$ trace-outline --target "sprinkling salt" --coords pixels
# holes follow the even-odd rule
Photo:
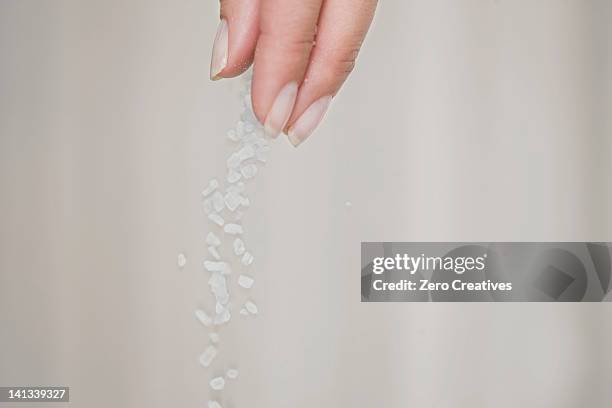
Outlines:
[[[216,356],[217,354],[217,348],[211,345],[206,348],[206,349],[200,356],[200,364],[205,367],[208,367]]]
[[[225,225],[224,230],[226,233],[234,235],[241,234],[243,233],[243,229],[241,225],[232,223],[229,223]]]
[[[243,241],[239,238],[236,238],[233,243],[233,246],[234,252],[237,256],[241,256],[245,251],[245,245]]]
[[[226,373],[226,377],[230,379],[235,379],[238,377],[239,373],[237,369],[228,369]]]
[[[214,223],[220,226],[223,226],[225,222],[223,218],[219,215],[215,213],[212,213],[208,215],[208,218]]]
[[[347,207],[352,207],[353,204],[351,203],[353,202],[347,201],[345,203],[346,208]]]
[[[250,289],[252,287],[254,283],[254,279],[246,275],[240,275],[238,279],[238,285],[246,289]]]
[[[250,202],[249,198],[245,197],[242,200],[241,205],[244,207],[248,207],[250,206]]]
[[[222,377],[214,377],[210,382],[210,387],[214,390],[221,390],[224,388],[225,384],[225,379]]]
[[[211,332],[209,335],[210,340],[214,343],[218,343],[220,341],[220,337],[218,333],[214,332]]]
[[[258,309],[256,305],[251,301],[247,301],[244,306],[248,312],[252,314],[256,314],[258,313]]]
[[[239,313],[244,316],[247,316],[248,315],[248,311],[244,308],[242,308]]]
[[[187,259],[185,255],[183,253],[179,253],[177,257],[177,264],[179,268],[183,268],[186,264],[187,263]]]
[[[208,249],[209,252],[213,258],[217,260],[221,259],[220,255],[215,246],[209,246]]]
[[[209,246],[213,246],[216,247],[220,245],[221,244],[221,240],[220,239],[217,235],[212,232],[210,232],[207,234],[206,241]]]
[[[212,318],[207,315],[203,310],[199,309],[198,308],[195,312],[196,317],[203,325],[207,327],[211,325],[212,323]]]
[[[246,266],[248,266],[252,263],[254,259],[253,255],[249,252],[245,252],[241,260],[241,263]]]
[[[203,197],[205,197],[209,195],[219,187],[219,184],[217,179],[212,179],[209,183],[208,185],[202,192]]]
[[[222,406],[217,401],[211,400],[209,401],[208,402],[208,408],[222,408]]]

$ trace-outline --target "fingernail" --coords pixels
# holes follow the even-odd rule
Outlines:
[[[325,96],[312,103],[310,106],[291,127],[288,131],[288,137],[291,143],[296,147],[305,141],[313,132],[322,120],[330,104],[332,97],[330,96]]]
[[[279,135],[281,131],[286,125],[293,110],[298,91],[298,86],[297,82],[291,82],[282,88],[275,100],[267,116],[266,117],[264,126],[266,134],[270,137],[275,138]]]
[[[228,55],[228,26],[226,20],[222,19],[219,24],[213,46],[210,70],[210,78],[213,80],[218,80],[222,78],[219,74],[221,73],[226,66]]]

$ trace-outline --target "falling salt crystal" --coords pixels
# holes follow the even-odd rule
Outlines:
[[[210,332],[212,333],[209,333],[209,337],[212,343],[218,343],[220,341],[220,337],[218,333],[214,332]]]
[[[225,379],[222,377],[214,377],[210,382],[210,387],[214,390],[221,390],[224,388],[225,384]]]
[[[239,121],[236,126],[236,132],[238,136],[243,136],[244,134],[244,123],[243,121]]]
[[[237,154],[239,158],[240,162],[251,158],[255,156],[255,151],[252,146],[248,145],[245,145]]]
[[[250,289],[252,287],[254,283],[254,279],[246,275],[240,275],[238,279],[238,285],[246,289]]]
[[[214,210],[212,200],[211,198],[204,200],[204,209],[207,215],[213,212]]]
[[[228,168],[233,169],[238,167],[242,161],[240,156],[238,153],[234,153],[228,158],[226,163]]]
[[[252,263],[254,259],[253,255],[249,252],[245,252],[241,260],[242,264],[246,266],[248,266]]]
[[[255,126],[251,123],[246,123],[244,128],[247,133],[253,132],[255,130]]]
[[[222,217],[215,213],[211,213],[208,217],[211,221],[220,226],[223,226],[224,224],[224,220]]]
[[[239,238],[236,238],[233,243],[233,246],[234,252],[237,256],[241,256],[245,251],[245,245],[243,241]]]
[[[209,246],[208,249],[209,252],[214,259],[219,260],[221,259],[220,255],[215,246]]]
[[[225,196],[224,200],[226,205],[229,210],[233,212],[237,209],[239,205],[241,205],[243,201],[243,197],[238,194],[239,193],[232,192],[228,192]]]
[[[224,312],[226,308],[220,303],[216,303],[215,309],[216,313],[216,314],[220,314],[224,313]]]
[[[228,369],[226,373],[226,377],[230,379],[235,379],[238,377],[239,373],[237,369]]]
[[[222,406],[217,401],[211,400],[209,401],[208,402],[208,408],[222,408]]]
[[[239,313],[244,316],[247,316],[248,315],[248,311],[244,308],[242,308]]]
[[[233,169],[232,169],[228,172],[227,179],[228,183],[234,183],[238,181],[242,177],[241,173]]]
[[[254,164],[247,164],[249,165],[242,166],[240,170],[242,175],[245,179],[249,179],[253,177],[257,174],[257,166]]]
[[[203,310],[199,309],[198,308],[195,312],[196,317],[203,325],[207,327],[211,325],[212,323],[212,318],[207,315]]]
[[[237,142],[240,140],[235,130],[234,129],[230,129],[227,133],[227,137],[231,140],[235,142]]]
[[[177,264],[179,268],[183,268],[186,264],[187,263],[187,259],[185,255],[183,253],[179,253],[177,257]]]
[[[221,243],[221,241],[217,235],[212,232],[210,232],[207,234],[206,241],[209,246],[213,246],[215,247],[220,245]]]
[[[202,191],[202,195],[205,197],[209,195],[219,187],[219,183],[218,183],[217,179],[212,179],[209,183],[207,187]]]
[[[247,301],[244,306],[248,312],[252,314],[256,314],[258,313],[258,309],[256,305],[252,302],[251,301]]]
[[[243,207],[247,207],[247,209],[250,205],[250,201],[249,198],[245,197],[242,200],[241,204]]]
[[[223,210],[224,206],[224,198],[222,194],[218,191],[217,191],[212,195],[213,205],[215,211],[219,212]]]
[[[215,316],[214,320],[214,324],[217,325],[221,325],[227,322],[231,319],[231,314],[228,309],[225,309],[222,313]]]
[[[200,356],[200,364],[205,367],[208,367],[216,356],[217,354],[217,348],[211,345],[206,348],[206,349]]]
[[[204,264],[205,269],[209,271],[210,272],[220,272],[224,274],[228,274],[232,272],[229,266],[230,265],[225,262],[217,261],[205,261]]]
[[[353,204],[351,203],[353,202],[347,201],[345,203],[346,208],[347,207],[352,207]]]
[[[226,233],[234,235],[241,234],[243,233],[243,229],[241,225],[232,223],[230,223],[225,225],[224,230]]]

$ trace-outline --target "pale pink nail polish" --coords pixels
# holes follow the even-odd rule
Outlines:
[[[291,82],[282,88],[275,100],[265,120],[265,132],[269,137],[276,138],[286,125],[293,110],[298,91],[298,86],[297,82]]]
[[[228,25],[225,19],[222,19],[219,24],[213,46],[210,70],[210,78],[213,80],[217,80],[223,78],[219,75],[227,65],[228,53]]]
[[[330,96],[325,96],[312,103],[310,106],[291,127],[288,132],[288,137],[291,143],[296,147],[301,144],[304,140],[310,136],[322,120],[329,107],[332,97]]]

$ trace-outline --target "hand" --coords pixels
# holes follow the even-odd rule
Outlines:
[[[255,114],[270,136],[275,137],[282,131],[286,132],[291,142],[297,146],[311,134],[322,119],[330,103],[352,70],[359,50],[373,17],[377,0],[221,0],[221,20],[214,43],[211,65],[211,79],[217,79],[237,76],[254,64],[254,72],[252,88],[252,101]]]

